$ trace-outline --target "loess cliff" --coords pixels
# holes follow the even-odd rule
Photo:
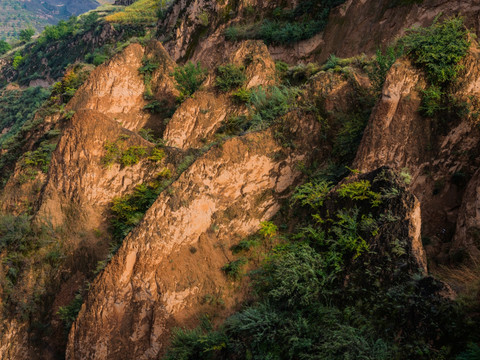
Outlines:
[[[245,1],[183,0],[154,2],[122,1],[68,22],[72,27],[52,39],[45,34],[0,58],[0,171],[0,359],[101,359],[472,359],[480,354],[478,326],[480,302],[480,49],[478,44],[480,3],[476,1],[407,0]],[[35,93],[39,100],[27,105],[28,85],[46,87],[50,95]],[[17,118],[23,101],[25,118]]]

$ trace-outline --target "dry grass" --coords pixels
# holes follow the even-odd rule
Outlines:
[[[458,300],[463,303],[473,305],[478,303],[480,292],[480,265],[476,262],[471,262],[471,263],[462,265],[458,267],[440,266],[435,272],[437,277],[449,284],[458,295]]]

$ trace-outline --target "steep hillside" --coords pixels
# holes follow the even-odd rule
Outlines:
[[[184,360],[221,359],[474,359],[479,356],[480,240],[480,146],[480,48],[476,40],[479,5],[475,1],[271,0],[123,1],[47,28],[39,37],[0,57],[0,306],[0,359],[180,359]]]
[[[74,1],[50,0],[45,1],[33,0],[27,1],[15,0],[4,0],[1,5],[0,18],[0,39],[6,40],[17,39],[21,30],[32,28],[41,31],[45,26],[55,24],[60,20],[65,20],[72,16],[79,15],[96,8],[100,5],[96,0],[89,0]]]

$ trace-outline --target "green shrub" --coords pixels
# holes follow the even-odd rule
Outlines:
[[[142,64],[143,66],[139,68],[139,73],[144,76],[150,75],[151,76],[155,70],[157,70],[159,66],[159,63],[151,59],[145,58],[143,59],[142,60]]]
[[[307,244],[292,244],[278,250],[268,261],[263,268],[265,272],[256,278],[257,285],[268,301],[279,304],[283,303],[289,306],[303,305],[307,305],[315,301],[320,295],[324,286],[330,281],[329,275],[326,271],[326,264],[324,258]]]
[[[331,54],[328,59],[324,66],[323,65],[323,70],[327,70],[336,68],[339,64],[339,58],[333,54]]]
[[[217,133],[229,135],[237,135],[243,132],[248,130],[250,123],[249,119],[243,115],[238,116],[233,116],[222,122],[222,124],[217,131]]]
[[[198,63],[196,65],[190,62],[181,67],[177,67],[173,74],[175,80],[177,84],[176,87],[180,92],[180,100],[190,97],[194,92],[198,90],[205,79],[206,78],[207,70],[205,69]]]
[[[26,215],[16,216],[10,215],[6,215],[0,214],[0,251],[7,247],[11,249],[19,251],[23,251],[27,249],[29,245],[29,241],[30,237],[33,233],[30,225],[30,218]]]
[[[108,167],[115,163],[122,165],[123,167],[135,165],[142,159],[150,156],[152,161],[160,161],[161,154],[159,149],[154,148],[149,151],[145,146],[131,146],[127,147],[125,140],[130,137],[127,135],[122,135],[113,142],[107,141],[104,146],[105,154],[101,160],[102,165]]]
[[[180,329],[175,329],[171,346],[164,358],[166,360],[207,360],[216,359],[215,355],[222,352],[227,346],[228,339],[223,332],[212,331],[212,328],[210,324],[205,325],[206,321],[203,321],[202,325],[192,330]]]
[[[242,87],[231,94],[231,96],[234,102],[240,105],[242,104],[246,104],[250,103],[251,95],[251,91]]]
[[[77,293],[69,305],[59,307],[57,314],[63,322],[65,330],[69,332],[72,325],[76,319],[83,303],[83,298],[81,294]]]
[[[261,39],[268,45],[273,44],[286,45],[295,43],[312,37],[323,30],[327,24],[331,8],[344,3],[344,0],[309,0],[300,2],[295,9],[286,11],[280,8],[274,9],[268,18],[257,24],[241,26],[237,25],[230,27],[225,30],[225,37],[227,40],[234,41],[245,39]]]
[[[260,303],[234,315],[226,321],[224,333],[230,338],[227,344],[227,353],[233,358],[249,353],[252,359],[320,359],[339,360],[350,359],[385,360],[394,358],[392,346],[376,336],[370,327],[361,324],[361,315],[347,311],[342,311],[336,308],[322,305],[317,302],[312,302],[308,308],[300,306],[284,309],[275,307],[267,303]],[[354,317],[360,318],[357,326],[351,323]],[[221,359],[221,354],[216,359]]]
[[[161,162],[165,157],[165,153],[163,149],[158,148],[154,148],[151,152],[149,157],[147,158],[150,160],[156,162]]]
[[[160,193],[173,181],[169,179],[161,179],[162,175],[159,178],[146,184],[142,184],[135,187],[133,193],[113,199],[110,209],[111,213],[111,218],[110,222],[115,241],[121,241],[140,221],[146,212],[157,198]]]
[[[246,77],[244,73],[245,69],[242,67],[235,66],[234,64],[228,64],[223,66],[219,66],[217,69],[216,86],[220,91],[225,92],[235,89],[243,85],[246,81]]]
[[[31,87],[22,91],[18,90],[8,91],[3,91],[0,100],[0,129],[10,129],[0,137],[0,147],[7,140],[16,135],[24,124],[32,119],[35,113],[50,95],[50,91],[37,87]]]
[[[26,152],[23,156],[21,161],[22,173],[25,177],[21,179],[20,183],[35,179],[38,170],[42,171],[43,173],[47,173],[49,168],[50,163],[53,151],[54,151],[57,145],[57,141],[51,142],[50,140],[46,140],[41,142],[36,150]]]
[[[311,77],[319,72],[321,68],[318,64],[314,63],[309,63],[307,64],[300,64],[288,69],[284,77],[284,82],[292,86],[299,86],[306,83]]]
[[[124,151],[123,152],[119,160],[119,161],[122,166],[130,166],[136,164],[140,161],[141,158],[145,156],[147,152],[145,147],[141,146],[130,146]]]
[[[288,71],[289,69],[289,65],[286,63],[282,61],[276,61],[275,63],[275,67],[277,75],[280,79],[283,79]]]
[[[426,88],[426,89],[422,91],[422,99],[421,104],[419,109],[422,115],[428,117],[432,117],[444,109],[444,105],[443,101],[444,93],[439,86],[431,85]]]
[[[197,158],[193,155],[187,155],[177,167],[177,174],[179,175],[189,168],[193,163],[196,159]]]
[[[237,254],[241,252],[245,252],[250,250],[252,248],[256,247],[260,245],[260,241],[259,240],[256,236],[253,236],[246,239],[241,240],[238,244],[234,245],[230,248],[233,254]]]
[[[371,69],[367,70],[369,78],[372,82],[375,92],[380,93],[382,89],[388,72],[392,66],[395,62],[397,58],[401,56],[403,52],[403,48],[400,46],[388,46],[384,54],[379,48],[376,53],[375,59],[372,63]]]
[[[432,85],[442,85],[454,81],[462,69],[461,60],[467,55],[470,45],[468,32],[464,26],[462,18],[453,18],[440,23],[435,21],[432,26],[425,28],[418,28],[410,29],[407,34],[402,40],[403,45],[415,64],[424,69]]]
[[[374,207],[379,206],[381,202],[381,194],[371,190],[371,183],[367,180],[359,180],[361,181],[350,182],[343,184],[337,189],[337,193],[342,197],[351,199],[355,201],[369,200]]]
[[[10,44],[3,40],[0,40],[0,56],[4,54],[10,50],[11,50],[11,48]]]
[[[269,239],[270,239],[276,236],[278,228],[275,224],[269,221],[264,221],[260,223],[260,228],[259,232],[264,238]]]
[[[470,343],[467,350],[456,357],[456,360],[480,360],[480,347],[478,344]]]
[[[242,257],[242,258],[230,262],[222,267],[222,269],[227,276],[233,280],[238,280],[242,277],[243,273],[242,269],[247,263],[248,262],[246,258]]]
[[[323,206],[324,201],[331,188],[331,183],[327,181],[322,180],[318,182],[310,182],[303,185],[297,187],[292,197],[292,205],[300,201],[302,206],[309,206],[311,209],[316,210]]]
[[[237,41],[238,39],[238,27],[234,26],[232,26],[227,28],[226,27],[224,34],[225,38],[230,41]]]
[[[35,34],[35,30],[30,28],[29,29],[25,29],[21,30],[19,34],[19,38],[22,42],[26,42],[30,41],[34,34]]]
[[[153,114],[161,112],[162,108],[162,103],[157,100],[155,100],[145,105],[143,109],[148,111],[152,113]]]
[[[13,61],[12,65],[15,70],[19,70],[18,69],[24,61],[24,57],[19,53],[17,53],[14,58]]]

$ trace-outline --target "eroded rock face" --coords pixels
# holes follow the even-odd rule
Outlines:
[[[463,241],[458,238],[463,235],[455,235],[457,219],[462,202],[469,203],[464,193],[469,179],[479,167],[479,147],[480,133],[475,119],[470,116],[459,119],[450,119],[441,123],[441,119],[429,119],[420,115],[421,90],[426,86],[422,73],[405,60],[399,60],[390,70],[382,93],[382,97],[372,114],[353,166],[363,171],[369,171],[381,165],[391,166],[399,171],[405,168],[411,175],[412,179],[410,187],[422,204],[423,236],[429,239],[431,244],[426,248],[431,258],[442,263],[448,261],[447,255],[450,251],[451,241],[455,237],[454,248]],[[480,74],[478,50],[474,47],[464,61],[465,73],[458,81],[463,85],[456,88],[453,95],[462,101],[478,101],[479,95],[478,86]]]
[[[105,222],[104,215],[107,206],[114,197],[122,195],[153,176],[159,169],[158,165],[153,165],[147,160],[143,160],[134,165],[123,167],[117,163],[105,166],[103,159],[106,153],[105,145],[109,142],[114,142],[123,139],[126,147],[133,146],[143,146],[147,151],[155,146],[134,133],[121,128],[119,124],[101,113],[91,110],[82,110],[76,112],[69,125],[65,130],[52,157],[48,180],[44,190],[38,217],[57,225],[69,223],[72,227],[76,224],[91,229],[99,227],[101,223]]]
[[[384,0],[379,1],[349,0],[333,10],[330,16],[328,24],[323,34],[322,41],[314,51],[319,51],[319,54],[314,56],[316,60],[325,61],[333,53],[341,57],[350,57],[362,53],[374,53],[378,47],[387,45],[404,34],[406,29],[415,26],[430,26],[437,15],[442,14],[447,17],[458,15],[464,16],[468,27],[478,29],[478,15],[480,11],[480,2],[476,0],[469,0],[465,1],[459,0],[448,1],[440,0],[429,0],[416,4],[392,6],[392,1]],[[368,37],[364,34],[375,34]]]
[[[207,309],[202,304],[202,299],[209,294],[224,294],[225,309],[222,316],[229,312],[239,298],[220,269],[229,259],[224,250],[242,238],[258,230],[260,222],[271,217],[280,207],[278,200],[289,188],[301,174],[295,164],[308,160],[307,148],[313,149],[317,123],[299,122],[297,118],[296,124],[292,122],[292,129],[303,141],[295,152],[289,153],[284,160],[275,160],[274,154],[283,150],[275,141],[270,130],[229,140],[219,147],[215,147],[199,159],[165,192],[154,203],[139,226],[127,236],[121,249],[96,282],[71,332],[67,353],[67,359],[100,359],[123,358],[155,359],[164,352],[170,330],[174,327],[194,323],[196,316]]]
[[[255,9],[255,15],[260,16],[273,10],[278,6],[275,2],[264,0],[248,0],[239,2],[230,0],[220,2],[213,0],[176,0],[172,5],[159,25],[162,29],[164,43],[167,51],[175,61],[191,59],[195,61],[200,61],[205,65],[209,67],[222,61],[234,43],[225,41],[224,31],[229,26],[243,18],[248,9]],[[293,9],[299,0],[287,0],[282,5]],[[252,17],[249,21],[254,21]]]
[[[212,138],[215,132],[220,126],[222,122],[226,120],[229,115],[235,112],[234,106],[226,95],[222,94],[216,94],[212,92],[202,91],[197,91],[194,98],[190,98],[183,102],[167,125],[164,137],[166,141],[167,145],[183,149],[193,147],[200,147],[206,144],[208,138]]]
[[[152,73],[151,84],[158,84],[152,91],[152,96],[171,104],[178,93],[170,76],[173,71],[175,65],[168,56],[160,43],[154,42],[145,48],[138,44],[130,45],[108,62],[99,66],[90,76],[84,85],[79,89],[74,97],[67,106],[68,110],[75,110],[88,109],[95,110],[110,117],[118,122],[125,128],[131,130],[137,130],[145,126],[152,128],[152,123],[156,122],[155,116],[143,109],[148,103],[144,96],[147,90],[144,79],[139,71],[143,64],[142,60],[146,57],[158,64],[158,68]]]
[[[405,33],[406,29],[415,26],[429,26],[437,15],[441,14],[446,17],[460,15],[464,17],[468,28],[479,29],[480,2],[476,0],[461,1],[430,0],[407,5],[395,4],[388,0],[373,1],[359,0],[349,0],[332,10],[325,31],[309,39],[290,46],[269,46],[273,59],[294,63],[301,61],[315,61],[324,62],[332,53],[343,58],[355,56],[362,53],[372,54],[380,47],[386,46]],[[163,30],[166,49],[174,60],[194,59],[209,65],[221,58],[229,44],[225,39],[224,33],[225,29],[245,17],[245,9],[251,5],[260,16],[272,12],[276,3],[263,0],[252,0],[240,2],[226,1],[222,3],[210,0],[177,0],[161,23]],[[286,1],[281,5],[293,9],[299,1]],[[208,21],[204,20],[204,13],[208,15]],[[364,34],[374,34],[369,37]]]
[[[421,100],[420,90],[426,86],[421,71],[414,68],[408,60],[400,60],[393,65],[387,76],[380,100],[375,108],[370,121],[364,133],[363,139],[356,156],[354,166],[362,171],[370,171],[385,164],[400,169],[421,163],[426,155],[426,149],[432,136],[431,119],[424,119],[418,112]]]
[[[450,254],[454,257],[470,257],[475,260],[480,258],[480,170],[477,170],[473,177],[471,179],[465,191],[456,224],[456,229]]]
[[[0,342],[0,357],[3,359],[26,359],[34,357],[35,353],[28,343],[28,328],[27,324],[19,322],[15,320],[9,320],[2,324]]]
[[[199,148],[214,139],[214,135],[223,122],[232,116],[246,113],[246,106],[239,106],[232,101],[230,95],[219,92],[215,87],[215,76],[214,71],[206,80],[201,91],[197,91],[193,96],[182,103],[166,126],[164,137],[167,145],[184,149],[192,147]],[[232,63],[238,66],[244,66],[246,78],[245,88],[249,89],[253,87],[262,86],[267,87],[276,83],[275,64],[264,44],[257,41],[246,41],[238,44],[229,50],[225,57],[224,63]]]

